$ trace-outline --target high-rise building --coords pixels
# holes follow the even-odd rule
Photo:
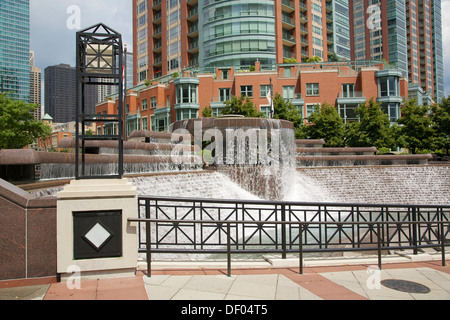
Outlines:
[[[29,60],[30,48],[30,15],[29,0],[0,0],[0,92],[8,92],[13,99],[29,102],[30,98],[30,64]]]
[[[50,115],[55,123],[63,123],[73,121],[75,120],[76,96],[76,69],[67,64],[59,64],[61,65],[47,67],[44,71],[45,83],[45,112]],[[98,101],[98,91],[96,86],[86,86],[85,99],[86,114],[87,113],[95,114],[95,105]]]
[[[383,60],[408,79],[413,94],[420,93],[429,101],[434,97],[443,97],[442,33],[441,26],[441,0],[285,0],[281,1],[265,0],[237,0],[223,1],[201,0],[133,0],[135,84],[174,73],[191,66],[212,67],[231,66],[247,68],[258,60],[262,66],[273,70],[275,64],[301,62],[316,55],[324,61],[336,60]]]
[[[35,119],[40,120],[42,115],[41,114],[41,93],[42,91],[41,86],[42,70],[34,65],[34,52],[30,50],[30,103],[39,105],[35,112]]]
[[[258,61],[264,66],[272,66],[289,61],[300,62],[312,56],[317,56],[326,61],[335,53],[338,58],[350,58],[349,0],[285,0],[281,1],[265,0],[254,1],[242,0],[221,1],[201,0],[134,0],[133,21],[135,77],[135,84],[151,79],[177,72],[189,66],[239,66],[246,68]]]
[[[352,33],[353,50],[352,55],[352,60],[384,60],[399,70],[409,81],[411,93],[415,97],[421,95],[429,102],[433,96],[437,101],[444,96],[443,79],[442,33],[441,24],[441,0],[373,0],[369,2],[364,0],[351,0],[350,13],[353,28]],[[422,97],[418,100],[422,102]]]

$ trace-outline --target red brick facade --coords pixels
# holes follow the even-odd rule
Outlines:
[[[152,83],[147,86],[141,85],[128,90],[126,103],[128,110],[127,124],[129,133],[137,129],[144,129],[158,131],[168,130],[168,125],[178,120],[200,117],[203,109],[210,106],[216,114],[220,114],[220,108],[224,106],[223,101],[232,96],[248,95],[259,110],[269,112],[269,102],[267,98],[267,91],[271,83],[273,87],[272,97],[277,92],[298,107],[305,119],[311,111],[311,106],[326,103],[335,105],[338,110],[343,110],[344,103],[347,108],[356,107],[360,102],[369,101],[372,97],[382,103],[394,99],[397,103],[396,108],[400,107],[401,100],[408,96],[408,84],[406,79],[393,72],[398,85],[395,96],[388,96],[380,100],[381,94],[379,82],[384,80],[382,73],[392,74],[391,70],[384,70],[384,64],[374,65],[357,66],[351,63],[312,63],[279,65],[277,71],[261,71],[260,64],[255,62],[255,71],[236,71],[232,68],[216,68],[215,73],[190,70],[182,72],[178,78],[173,78],[165,83]],[[117,101],[109,100],[97,105],[96,114],[116,114]],[[179,101],[180,90],[183,85],[192,90],[188,100]],[[99,123],[97,134],[105,134],[104,123]],[[342,91],[345,86],[351,87],[351,92],[346,94]],[[183,91],[185,100],[188,91]]]

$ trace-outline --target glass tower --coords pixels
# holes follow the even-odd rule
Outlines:
[[[29,102],[30,97],[30,15],[29,0],[0,0],[0,92],[10,92],[10,96],[14,99]]]
[[[200,37],[199,46],[201,49],[199,53],[199,59],[200,65],[228,66],[252,65],[257,59],[263,64],[273,64],[276,62],[275,39],[275,14],[274,1],[263,0],[255,1],[225,1],[217,2],[208,0],[204,0],[199,2],[201,10],[199,17],[199,34],[203,36]]]

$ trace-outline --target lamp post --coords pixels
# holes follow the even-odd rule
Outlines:
[[[125,43],[124,48],[124,59],[123,80],[124,99],[123,103],[125,112],[124,113],[124,117],[123,122],[124,126],[123,133],[124,137],[123,138],[124,141],[127,141],[128,132],[127,125],[127,118],[129,111],[127,108],[126,100],[127,98],[127,46]]]

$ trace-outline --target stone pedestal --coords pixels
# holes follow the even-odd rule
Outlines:
[[[95,179],[91,180],[74,180],[60,192],[57,195],[57,271],[62,279],[73,275],[73,272],[79,272],[82,277],[93,278],[134,275],[137,267],[137,222],[127,222],[127,218],[136,218],[138,210],[136,188],[126,179]]]

